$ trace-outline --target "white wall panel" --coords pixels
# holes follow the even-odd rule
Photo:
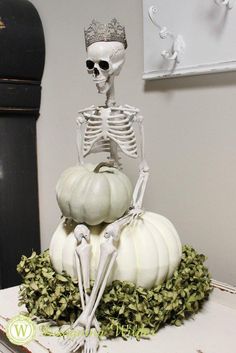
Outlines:
[[[232,10],[224,5],[217,5],[214,0],[143,0],[144,38],[144,73],[143,77],[146,79],[163,78],[171,76],[204,74],[206,73],[236,70],[236,1]],[[157,19],[161,26],[164,26],[175,35],[181,34],[186,45],[184,53],[177,64],[173,61],[167,60],[161,56],[161,51],[171,49],[173,42],[172,38],[160,39],[158,28],[154,26],[149,17],[148,10],[153,4],[157,9]]]

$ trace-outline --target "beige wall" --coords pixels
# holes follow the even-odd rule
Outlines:
[[[126,26],[128,41],[127,60],[121,75],[116,84],[117,99],[120,104],[128,103],[140,108],[145,118],[146,152],[151,171],[145,199],[145,208],[163,214],[175,224],[183,243],[191,244],[198,250],[208,255],[208,264],[213,275],[216,279],[236,285],[236,161],[236,73],[232,73],[146,82],[142,81],[143,59],[142,26],[142,0],[104,0],[100,1],[58,0],[32,0],[41,15],[45,31],[47,51],[46,64],[43,82],[41,116],[38,122],[38,156],[41,236],[43,249],[48,247],[51,236],[59,220],[60,215],[55,198],[55,184],[61,172],[76,162],[75,135],[75,118],[79,109],[90,105],[103,103],[103,97],[98,95],[85,69],[85,54],[83,28],[89,24],[93,17],[105,22],[115,16]],[[135,180],[136,174],[136,164],[125,161],[126,172]]]

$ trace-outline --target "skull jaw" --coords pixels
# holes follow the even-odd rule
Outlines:
[[[113,106],[117,103],[115,101],[114,82],[114,78],[115,77],[111,76],[106,79],[108,80],[101,80],[100,82],[96,82],[96,87],[99,94],[106,94],[106,100],[105,105],[108,107]]]
[[[96,87],[99,94],[105,94],[109,91],[110,87],[110,84],[106,81],[101,81],[103,82],[96,83]]]
[[[96,82],[96,80],[93,81],[95,81],[97,90],[99,94],[106,94],[108,97],[109,93],[109,92],[113,91],[114,79],[114,77],[113,76],[109,76],[106,80],[101,80],[100,82]]]

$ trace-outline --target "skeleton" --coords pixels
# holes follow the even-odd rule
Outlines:
[[[95,314],[117,255],[118,242],[121,229],[142,213],[142,203],[149,173],[149,169],[144,157],[144,142],[143,119],[139,114],[139,110],[129,105],[117,106],[115,102],[114,79],[120,72],[125,60],[125,50],[124,41],[96,41],[87,47],[88,57],[86,63],[88,71],[96,85],[98,92],[106,95],[106,102],[104,107],[98,107],[92,106],[80,111],[77,121],[77,143],[79,164],[84,164],[84,158],[92,153],[108,152],[109,162],[121,169],[119,153],[123,153],[130,158],[138,158],[138,152],[136,138],[133,124],[138,123],[141,139],[140,153],[139,176],[133,194],[132,204],[129,210],[124,216],[107,226],[104,233],[105,241],[101,244],[100,253],[100,258],[94,285],[90,297],[87,293],[90,283],[90,275],[89,271],[90,259],[89,229],[84,225],[79,224],[73,231],[78,244],[75,254],[75,258],[79,281],[79,289],[82,307],[82,313],[73,325],[73,329],[80,331],[77,339],[65,339],[66,348],[74,352],[79,348],[84,347],[84,353],[91,353],[96,352],[98,345],[98,338],[93,334],[99,331],[99,325],[96,319]]]

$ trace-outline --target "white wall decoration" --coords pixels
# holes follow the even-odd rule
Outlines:
[[[186,75],[195,75],[236,70],[236,42],[235,38],[236,30],[236,8],[235,0],[192,0],[188,1],[184,0],[143,0],[144,45],[144,79],[158,79]]]

